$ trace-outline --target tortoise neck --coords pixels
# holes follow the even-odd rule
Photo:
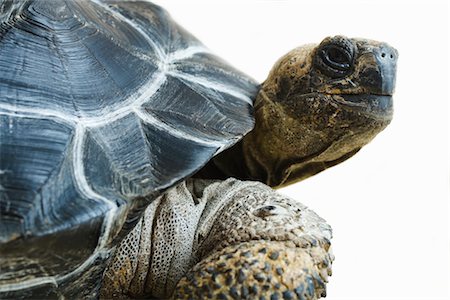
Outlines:
[[[258,145],[258,136],[266,130],[260,128],[264,125],[258,121],[258,111],[265,106],[264,100],[262,100],[264,92],[260,90],[254,103],[256,118],[256,127],[235,145],[219,154],[215,157],[193,177],[208,179],[224,179],[232,177],[242,180],[250,180],[259,181],[268,184],[270,183],[268,171],[264,165],[259,163],[257,158],[261,156],[261,150]]]
[[[237,178],[243,180],[255,180],[262,181],[251,177],[248,169],[246,165],[243,149],[243,139],[235,145],[219,154],[215,157],[197,173],[193,177],[197,178],[208,179],[225,179],[231,177]]]
[[[314,131],[310,130],[309,125],[300,123],[289,115],[283,107],[272,99],[277,98],[274,94],[261,89],[255,102],[255,128],[233,147],[224,151],[209,162],[206,167],[201,170],[196,177],[212,179],[224,179],[234,177],[243,180],[260,181],[272,187],[283,187],[305,179],[341,162],[354,155],[360,147],[348,150],[336,143],[336,139],[322,140],[316,136]]]

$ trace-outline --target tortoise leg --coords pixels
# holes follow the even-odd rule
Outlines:
[[[173,299],[204,299],[208,298],[221,299],[258,299],[316,299],[326,296],[326,285],[327,279],[331,272],[332,255],[324,247],[312,246],[304,248],[290,247],[283,242],[271,241],[251,241],[227,247],[207,257],[196,265],[192,269],[178,284],[173,295]]]
[[[316,299],[326,296],[326,284],[331,273],[331,265],[333,258],[330,247],[331,229],[324,221],[312,211],[296,201],[280,194],[262,183],[229,179],[210,190],[205,190],[203,196],[207,195],[208,199],[205,211],[214,211],[214,217],[209,217],[213,214],[205,213],[197,229],[197,256],[200,260],[179,282],[173,295],[173,299],[203,299],[208,298],[223,299]]]
[[[262,183],[249,181],[240,181],[232,178],[224,181],[210,181],[191,179],[171,190],[150,205],[138,226],[122,241],[105,273],[102,289],[101,298],[127,297],[132,298],[147,298],[202,299],[206,298],[233,299],[315,299],[325,296],[325,285],[331,272],[332,255],[330,249],[331,230],[324,220],[300,203],[282,195]]]

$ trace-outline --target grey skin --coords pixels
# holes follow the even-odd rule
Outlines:
[[[392,95],[394,91],[397,51],[385,43],[362,39],[351,39],[341,36],[324,39],[319,45],[308,45],[294,49],[277,62],[259,91],[255,104],[256,127],[235,146],[216,157],[192,179],[182,184],[151,205],[138,225],[121,244],[105,274],[102,298],[152,296],[162,298],[171,296],[176,299],[232,298],[237,299],[264,296],[268,299],[316,299],[327,295],[325,286],[331,271],[332,254],[330,249],[331,229],[321,218],[294,200],[282,196],[270,188],[288,185],[318,173],[351,157],[388,125],[392,117]],[[246,181],[220,178],[235,177]],[[262,181],[265,185],[248,180]]]

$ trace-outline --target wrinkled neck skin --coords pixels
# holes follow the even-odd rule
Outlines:
[[[318,49],[318,45],[308,45],[293,50],[278,61],[261,87],[254,104],[256,127],[236,145],[217,156],[212,162],[216,169],[216,174],[222,173],[222,178],[230,176],[246,180],[257,180],[273,187],[282,187],[307,178],[350,158],[387,126],[392,118],[392,107],[391,94],[384,95],[379,81],[395,81],[395,63],[389,62],[389,72],[394,74],[394,79],[384,75],[383,67],[376,55],[388,45],[376,42],[363,40],[352,40],[358,50],[351,74],[342,78],[330,78],[322,74],[314,64]]]

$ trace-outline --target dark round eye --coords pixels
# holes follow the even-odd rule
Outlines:
[[[346,43],[332,44],[324,45],[318,52],[316,56],[316,64],[321,71],[323,73],[333,78],[339,78],[348,75],[351,71],[353,64],[353,52],[352,45]]]
[[[351,59],[350,54],[348,53],[343,49],[339,48],[335,46],[331,46],[323,50],[323,54],[324,58],[329,65],[333,67],[335,67],[339,69],[347,69],[350,67]]]

